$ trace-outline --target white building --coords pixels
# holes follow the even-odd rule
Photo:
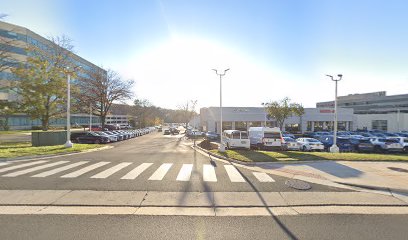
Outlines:
[[[269,126],[273,127],[277,126],[276,121],[268,118],[264,108],[260,107],[223,107],[223,130],[231,129],[246,130],[250,127],[263,126]],[[305,108],[305,114],[300,117],[296,116],[292,116],[285,121],[283,130],[294,132],[299,132],[328,130],[332,130],[334,115],[333,109],[329,108]],[[200,125],[203,131],[215,131],[220,133],[220,108],[218,107],[200,108]],[[338,108],[338,130],[356,130],[356,118],[352,109]]]

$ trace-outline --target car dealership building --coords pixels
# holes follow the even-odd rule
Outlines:
[[[340,96],[338,99],[338,127],[339,131],[344,130],[350,131],[361,130],[380,130],[392,132],[408,131],[408,94],[387,96],[385,91],[360,94],[353,94],[346,96]],[[324,131],[333,129],[334,111],[334,100],[327,102],[320,102],[316,104],[317,108],[305,108],[305,113],[301,116],[292,116],[285,120],[284,127],[282,130],[297,133],[302,133],[310,131]],[[250,127],[268,126],[273,127],[277,126],[276,121],[268,117],[263,107],[223,107],[223,130],[231,129],[246,130]],[[220,133],[220,107],[200,108],[200,126],[203,131],[215,131]]]

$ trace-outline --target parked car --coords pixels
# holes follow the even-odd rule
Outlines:
[[[79,143],[93,143],[97,144],[104,143],[108,143],[110,142],[109,137],[99,135],[94,132],[88,132],[86,133],[88,134],[77,137],[78,144]]]
[[[99,132],[95,132],[93,133],[97,134],[101,136],[104,136],[109,138],[110,142],[117,142],[118,140],[117,136],[111,135],[104,132],[98,131]]]
[[[209,131],[205,133],[205,138],[209,140],[218,140],[220,137],[220,135],[214,132]]]
[[[282,150],[295,150],[299,151],[300,150],[302,145],[299,143],[294,139],[290,137],[283,137]]]
[[[336,140],[336,144],[338,147],[340,152],[351,152],[353,149],[352,145],[349,138],[347,137],[337,137]],[[326,151],[329,151],[330,148],[333,144],[333,136],[325,136],[327,137],[320,138],[320,140],[323,144]]]
[[[163,133],[165,135],[170,135],[171,133],[169,129],[165,129]]]
[[[293,139],[296,139],[295,135],[291,133],[284,131],[282,131],[282,136],[285,137],[289,137]]]
[[[274,148],[277,149],[281,149],[283,140],[283,137],[281,132],[279,128],[275,127],[276,128],[264,127],[250,127],[248,131],[249,135],[250,143],[252,148],[261,149],[261,150]]]
[[[350,142],[352,146],[352,150],[355,152],[374,152],[374,145],[371,143],[370,138],[350,138]]]
[[[224,130],[223,135],[223,142],[227,149],[237,148],[241,148],[250,149],[250,141],[248,137],[248,133],[246,131],[232,130]]]
[[[109,131],[105,131],[103,132],[109,135],[117,137],[117,140],[120,141],[124,140],[124,136],[120,134]]]
[[[397,139],[400,144],[402,145],[403,151],[404,153],[408,153],[408,138],[406,137],[391,137],[388,139]]]
[[[71,132],[70,139],[73,143],[78,143],[78,142],[77,138],[79,137],[87,134],[87,132]]]
[[[322,151],[324,150],[324,146],[323,143],[316,139],[312,138],[298,138],[297,141],[300,145],[300,149],[304,151],[314,151],[314,150],[318,151]]]
[[[374,146],[374,151],[377,152],[401,152],[403,151],[403,147],[399,142],[399,140],[390,138],[374,137],[372,138],[370,138],[370,140]]]

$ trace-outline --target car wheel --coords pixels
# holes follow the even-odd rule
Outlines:
[[[100,144],[100,141],[101,140],[97,139],[93,142],[96,144]]]
[[[375,146],[374,148],[374,152],[379,153],[381,153],[381,147],[379,146]]]
[[[406,153],[408,153],[408,146],[407,146],[403,148],[403,152]]]
[[[307,151],[307,150],[306,146],[303,146],[302,149],[302,151]]]

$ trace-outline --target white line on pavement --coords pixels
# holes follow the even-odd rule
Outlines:
[[[203,167],[203,180],[209,182],[217,182],[217,178],[215,172],[215,167],[209,164],[204,164]]]
[[[5,177],[14,177],[29,173],[43,169],[59,165],[64,164],[70,162],[68,161],[57,161],[59,162],[55,162],[39,166],[23,170],[14,172],[4,175],[2,176]]]
[[[275,180],[267,174],[262,172],[253,172],[253,175],[261,182],[275,182]]]
[[[0,173],[12,170],[21,168],[30,166],[35,165],[37,165],[42,163],[49,162],[47,161],[41,160],[43,161],[37,161],[23,164],[15,166],[8,167],[1,169],[0,168]]]
[[[128,162],[124,162],[122,163],[121,163],[108,169],[93,176],[90,178],[106,178],[110,176],[120,170],[128,166],[133,163]]]
[[[110,163],[111,162],[101,162],[94,164],[78,170],[74,172],[61,176],[61,178],[74,178],[86,173],[95,169],[103,166]]]
[[[224,165],[226,171],[232,183],[233,182],[246,182],[245,180],[235,167],[231,165]]]
[[[78,162],[70,164],[69,165],[54,169],[44,172],[31,176],[32,177],[46,177],[60,172],[65,171],[78,166],[88,163],[88,161],[82,161]]]
[[[162,180],[173,164],[171,163],[164,163],[158,168],[148,180]]]
[[[135,168],[120,179],[132,180],[139,176],[140,174],[153,164],[154,163],[142,163],[142,164]]]
[[[188,181],[190,180],[191,174],[193,168],[193,164],[183,164],[182,168],[181,168],[176,180],[179,181]]]

